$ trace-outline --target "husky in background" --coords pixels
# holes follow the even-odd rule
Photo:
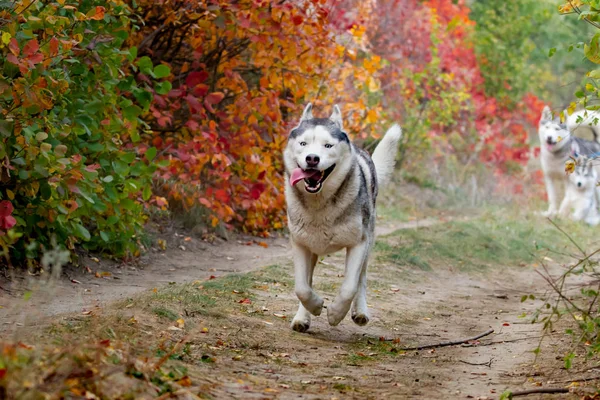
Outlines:
[[[577,157],[576,166],[574,172],[569,175],[565,197],[561,204],[559,211],[559,215],[567,217],[570,213],[571,218],[575,221],[583,221],[591,225],[597,225],[600,221],[600,216],[597,208],[598,204],[596,196],[596,185],[598,176],[591,160],[584,156]]]
[[[295,292],[300,302],[299,308],[291,324],[292,329],[301,332],[307,331],[310,325],[311,314],[317,316],[321,314],[324,301],[312,288],[313,273],[318,257],[346,248],[346,255],[344,279],[337,297],[327,308],[328,321],[331,326],[339,325],[352,306],[352,320],[359,325],[366,325],[369,319],[366,297],[367,280],[366,275],[368,257],[375,240],[376,199],[379,187],[388,181],[393,170],[401,131],[399,125],[393,125],[387,132],[375,150],[372,157],[365,151],[353,145],[343,128],[342,114],[337,104],[329,118],[313,118],[312,104],[307,104],[298,126],[291,130],[284,154],[286,177],[285,191],[288,219],[295,270]]]
[[[559,202],[567,181],[565,174],[565,163],[572,154],[589,155],[595,153],[600,152],[600,143],[593,141],[589,141],[575,136],[571,134],[566,125],[560,123],[559,118],[553,118],[551,110],[546,106],[543,110],[539,125],[538,133],[540,140],[540,159],[547,191],[549,204],[548,210],[542,214],[549,217],[555,216],[558,210]]]

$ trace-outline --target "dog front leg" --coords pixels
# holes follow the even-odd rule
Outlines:
[[[297,244],[292,240],[293,255],[295,268],[295,293],[305,309],[315,316],[320,315],[323,307],[323,299],[316,294],[312,288],[312,277],[314,269],[314,265],[312,261],[315,256],[306,248]]]
[[[339,324],[347,314],[357,293],[359,285],[362,270],[366,265],[369,249],[368,241],[364,241],[353,247],[347,249],[346,260],[345,277],[337,297],[328,309],[328,321],[330,325],[334,326]]]
[[[558,198],[557,190],[556,186],[551,178],[547,177],[545,180],[548,198],[549,203],[549,207],[547,211],[542,214],[547,217],[552,217],[556,214],[557,210]]]
[[[311,320],[311,314],[303,305],[300,301],[298,310],[291,323],[291,327],[294,331],[301,332],[305,332],[309,329]],[[310,262],[310,266],[311,270],[309,273],[309,284],[312,289],[312,284],[314,269],[318,259],[318,257],[316,254],[312,254]]]
[[[569,195],[569,191],[567,189],[567,193],[561,203],[558,213],[558,215],[562,217],[566,217],[568,216],[571,199]]]

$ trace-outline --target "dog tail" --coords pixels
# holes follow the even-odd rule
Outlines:
[[[379,186],[384,186],[389,180],[393,171],[398,147],[398,143],[402,135],[402,130],[398,124],[394,124],[386,133],[372,154],[372,159],[375,166],[377,177],[377,182]]]

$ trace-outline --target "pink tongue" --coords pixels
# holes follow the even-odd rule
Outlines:
[[[290,177],[290,184],[293,186],[300,181],[304,179],[312,177],[320,173],[319,172],[318,170],[309,170],[305,171],[300,168],[297,168],[292,171],[292,173]]]

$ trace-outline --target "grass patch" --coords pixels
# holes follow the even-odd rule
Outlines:
[[[160,317],[168,319],[172,321],[174,321],[178,319],[179,318],[178,314],[174,312],[167,308],[158,306],[160,307],[156,307],[152,309],[153,313]]]
[[[572,253],[578,251],[567,237],[546,220],[534,218],[509,218],[493,213],[467,222],[457,221],[418,229],[397,231],[377,241],[375,248],[380,260],[403,266],[411,266],[423,271],[430,271],[433,266],[453,265],[462,270],[484,270],[491,266],[503,265],[507,266],[533,262],[543,252],[554,251]],[[590,227],[563,221],[561,225],[574,239],[584,247],[589,246],[593,235]]]

